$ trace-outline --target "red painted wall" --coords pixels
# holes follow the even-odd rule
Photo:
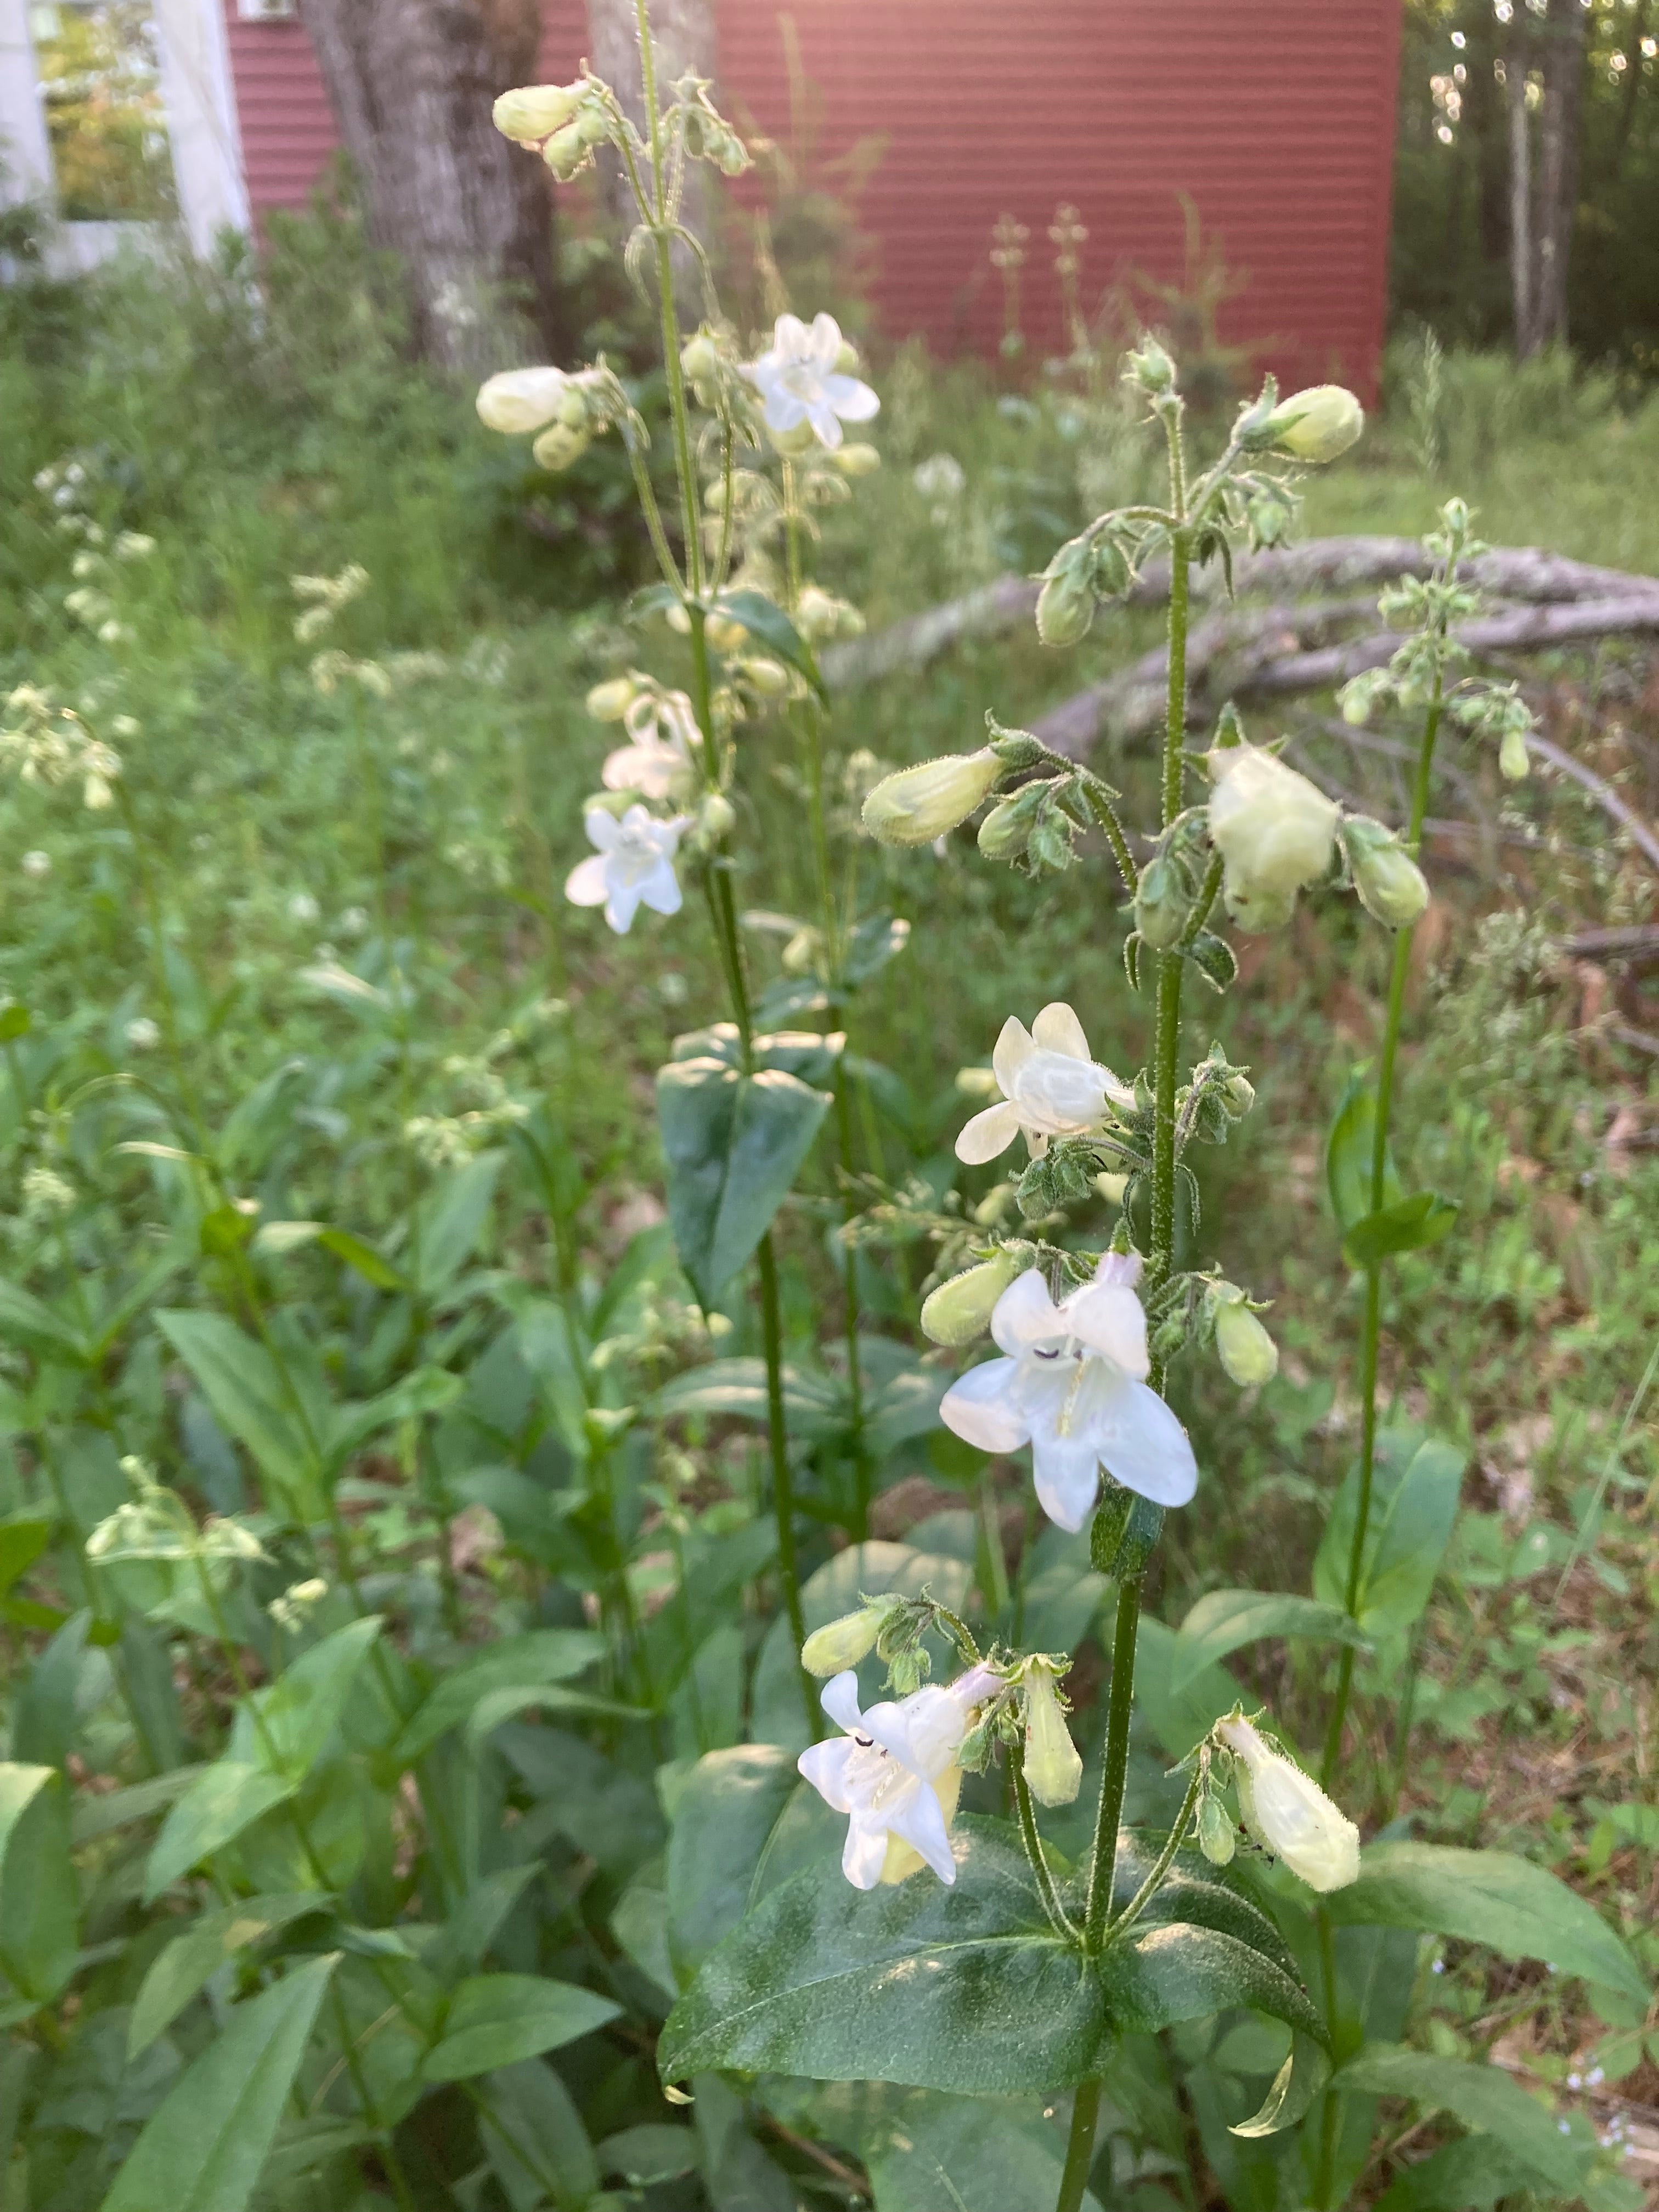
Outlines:
[[[857,208],[860,228],[877,241],[875,307],[889,336],[922,332],[941,350],[994,344],[1000,325],[1000,293],[987,259],[991,226],[1006,210],[1029,226],[1025,325],[1039,344],[1059,337],[1058,306],[1046,228],[1060,200],[1075,203],[1091,234],[1083,258],[1085,301],[1132,268],[1175,276],[1184,253],[1180,194],[1188,194],[1244,289],[1222,318],[1226,336],[1258,342],[1262,360],[1297,382],[1340,375],[1370,392],[1382,337],[1401,0],[720,0],[720,95],[730,111],[783,137],[790,113],[781,13],[792,16],[820,115],[817,155],[825,160],[874,135],[887,143]],[[325,95],[299,24],[231,23],[229,33],[254,211],[301,202],[334,140]],[[571,74],[585,47],[582,0],[548,0],[547,72]]]

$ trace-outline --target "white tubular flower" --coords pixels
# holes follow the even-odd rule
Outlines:
[[[476,404],[478,416],[486,428],[507,434],[521,434],[540,430],[558,415],[571,381],[566,372],[554,366],[542,366],[492,374],[478,390]]]
[[[1144,1381],[1150,1365],[1145,1313],[1135,1288],[1143,1266],[1139,1255],[1103,1255],[1094,1279],[1055,1304],[1041,1270],[1028,1270],[1003,1294],[992,1316],[991,1333],[1004,1357],[972,1368],[945,1394],[939,1410],[944,1424],[963,1440],[988,1453],[1008,1454],[1031,1443],[1037,1499],[1049,1518],[1069,1533],[1081,1528],[1096,1503],[1102,1467],[1126,1487],[1162,1506],[1183,1506],[1194,1494],[1198,1472],[1190,1442],[1174,1413]]]
[[[957,1158],[968,1164],[981,1164],[1000,1155],[1023,1130],[1033,1157],[1042,1155],[1052,1136],[1083,1136],[1100,1128],[1108,1103],[1133,1108],[1133,1089],[1092,1058],[1079,1018],[1068,1004],[1054,1001],[1039,1012],[1030,1032],[1014,1017],[1006,1022],[993,1053],[993,1066],[1003,1101],[975,1115],[958,1134],[955,1148]]]
[[[791,313],[777,318],[772,347],[755,362],[743,366],[742,373],[760,393],[768,428],[784,438],[806,424],[822,444],[831,451],[842,446],[843,422],[860,422],[872,419],[880,409],[877,393],[859,380],[836,368],[843,343],[838,325],[831,316],[820,312],[809,327]]]
[[[680,691],[642,693],[629,702],[623,718],[631,742],[606,757],[601,776],[605,789],[640,793],[646,799],[659,801],[681,799],[690,792],[693,780],[692,748],[701,741],[690,699]]]
[[[566,881],[566,896],[580,906],[603,906],[609,926],[618,933],[627,933],[641,902],[665,916],[678,912],[683,896],[673,866],[678,844],[687,824],[684,817],[659,822],[638,805],[629,807],[619,821],[599,807],[586,814],[583,827],[596,852],[578,864]]]
[[[1232,1755],[1243,1823],[1255,1838],[1314,1890],[1325,1894],[1355,1881],[1360,1873],[1360,1839],[1357,1827],[1297,1765],[1268,1744],[1254,1726],[1237,1712],[1216,1724],[1215,1737]]]
[[[954,1884],[957,1873],[948,1836],[962,1782],[957,1757],[973,1707],[1000,1687],[1000,1679],[990,1668],[976,1668],[947,1687],[928,1685],[897,1703],[883,1702],[860,1712],[856,1674],[850,1670],[837,1674],[821,1692],[823,1709],[845,1733],[842,1738],[815,1744],[799,1756],[798,1770],[833,1809],[850,1819],[842,1866],[849,1882],[861,1890],[898,1882],[926,1864],[946,1884]]]

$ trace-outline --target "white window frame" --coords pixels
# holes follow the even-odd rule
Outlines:
[[[251,221],[226,27],[221,0],[154,0],[161,85],[182,228],[194,252],[206,256],[220,231],[249,231]],[[28,17],[29,0],[0,0],[0,138],[10,173],[0,180],[0,198],[39,201],[51,212],[56,203],[55,175]],[[153,240],[161,227],[143,222],[53,222],[47,246],[49,264],[56,273],[73,274],[90,268],[124,243]]]

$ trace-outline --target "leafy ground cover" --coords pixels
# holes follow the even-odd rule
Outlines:
[[[624,480],[598,452],[556,481],[503,455],[467,398],[401,366],[388,294],[343,237],[300,228],[262,321],[231,280],[7,297],[0,401],[0,680],[83,703],[119,748],[110,805],[12,775],[0,793],[0,872],[7,884],[0,1580],[7,1620],[5,2186],[31,2209],[155,2202],[136,2155],[158,2112],[195,2144],[194,2203],[574,2204],[643,2186],[652,2203],[948,2202],[932,2176],[1053,2195],[1061,2145],[1036,2111],[1011,2111],[1007,2136],[933,2092],[769,2094],[701,2081],[690,2119],[663,2103],[649,2056],[671,1994],[736,1915],[717,1878],[781,1802],[761,1750],[799,1729],[787,1638],[768,1597],[771,1529],[750,1371],[757,1325],[742,1298],[702,1315],[672,1257],[651,1078],[716,994],[714,952],[691,909],[623,939],[561,897],[604,735],[583,708],[590,686],[641,663],[678,682],[683,647],[660,623],[630,627],[625,592],[646,574]],[[1366,1827],[1510,1848],[1547,1863],[1622,1930],[1650,1972],[1659,1825],[1653,1810],[1659,1166],[1652,1057],[1619,1037],[1659,1029],[1650,986],[1569,948],[1653,912],[1653,871],[1577,786],[1539,775],[1516,792],[1454,748],[1434,811],[1436,904],[1420,933],[1397,1122],[1401,1166],[1461,1206],[1456,1232],[1407,1257],[1387,1318],[1395,1424],[1445,1437],[1463,1458],[1431,1590],[1360,1658]],[[1036,884],[973,865],[971,846],[859,855],[909,940],[858,997],[862,1295],[876,1492],[866,1528],[840,1371],[816,1326],[834,1302],[842,1198],[826,1156],[780,1218],[810,1626],[865,1588],[952,1591],[1058,1649],[1093,1618],[1109,1643],[1110,1594],[1054,1531],[1037,1536],[1023,1474],[989,1476],[934,1425],[945,1370],[913,1328],[933,1253],[923,1231],[960,1175],[958,1068],[982,1066],[1006,1013],[1067,998],[1114,1065],[1143,1042],[1114,914],[1080,930],[1068,878]],[[1322,1533],[1354,1449],[1356,1285],[1340,1256],[1317,1133],[1376,1043],[1388,948],[1348,908],[1307,913],[1248,953],[1221,1040],[1261,1101],[1246,1128],[1206,1156],[1205,1234],[1273,1298],[1281,1371],[1245,1400],[1192,1362],[1185,1410],[1206,1479],[1200,1510],[1171,1519],[1147,1601],[1153,1653],[1211,1591],[1320,1590]],[[823,568],[878,626],[1008,570],[1037,566],[1152,467],[1143,434],[1089,379],[1041,379],[1017,395],[968,370],[884,363],[878,476],[823,519]],[[1453,357],[1429,438],[1402,364],[1397,402],[1363,453],[1311,489],[1306,527],[1419,534],[1452,488],[1489,538],[1659,574],[1659,406],[1615,408],[1560,364],[1515,373]],[[1493,1961],[1487,1933],[1414,1947],[1402,1970],[1412,2042],[1441,2064],[1494,2053],[1514,2079],[1546,2087],[1583,2158],[1549,2200],[1632,2209],[1659,2181],[1659,2057],[1640,1994]],[[1101,618],[1062,661],[1026,633],[969,644],[858,694],[842,715],[834,805],[850,821],[877,763],[979,743],[985,708],[1029,716],[1155,640],[1151,617]],[[1171,2033],[1108,2086],[1115,2116],[1097,2184],[1143,2207],[1250,2198],[1222,2130],[1168,2082],[1206,2057],[1247,2081],[1277,2064],[1243,2021]],[[1659,813],[1659,688],[1641,653],[1609,647],[1527,671],[1547,729],[1650,819]],[[779,727],[738,794],[764,857],[736,886],[766,916],[812,912],[811,857],[799,828],[806,768]],[[82,1545],[121,1510],[166,1516],[127,1459],[263,1544],[250,1559],[148,1553],[89,1568]],[[1316,1740],[1330,1658],[1297,1641],[1212,1638],[1241,1684]],[[1386,756],[1362,757],[1299,709],[1310,761],[1387,813]],[[292,1926],[339,1960],[258,1993],[263,1947]],[[1148,1723],[1130,1809],[1159,1807],[1180,1747]],[[787,1003],[789,932],[748,931],[757,975]],[[1411,2194],[1380,2160],[1363,2186],[1393,2205],[1492,2200]],[[693,1763],[726,1751],[731,1789],[700,1812]],[[1442,2142],[1419,2083],[1395,2148]],[[1128,747],[1096,763],[1133,794],[1156,775]],[[188,2068],[218,2132],[165,2100]],[[1098,1736],[1098,1683],[1073,1676],[1080,1734]],[[765,1882],[821,1840],[780,1831]],[[310,2033],[330,2023],[349,2060],[319,2063]]]

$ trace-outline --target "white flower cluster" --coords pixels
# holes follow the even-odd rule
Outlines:
[[[72,709],[58,705],[48,694],[32,685],[15,688],[3,702],[7,720],[0,727],[0,769],[15,771],[21,781],[55,787],[77,777],[82,780],[83,802],[89,810],[100,811],[113,804],[113,784],[122,773],[121,756],[94,735]]]

